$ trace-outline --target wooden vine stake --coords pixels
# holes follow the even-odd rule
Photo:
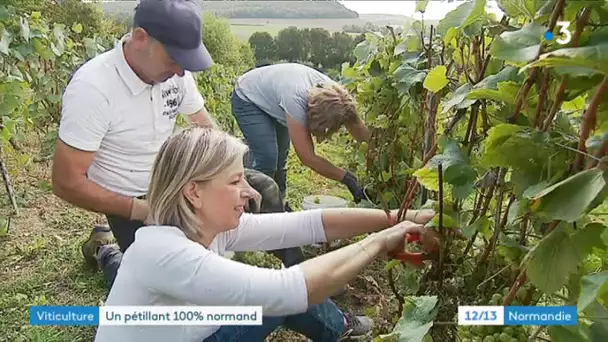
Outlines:
[[[13,209],[15,215],[19,215],[19,210],[16,199],[11,180],[5,163],[3,159],[4,152],[1,143],[0,145],[0,169],[7,193],[11,202]]]

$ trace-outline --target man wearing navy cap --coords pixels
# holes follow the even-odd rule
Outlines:
[[[163,143],[174,130],[177,115],[181,114],[189,121],[202,127],[215,127],[191,73],[207,69],[214,64],[202,41],[202,22],[199,9],[193,0],[144,0],[136,7],[133,30],[124,36],[112,50],[103,53],[88,61],[77,70],[64,91],[62,113],[56,145],[52,177],[53,193],[72,204],[90,211],[105,214],[109,226],[96,226],[82,247],[84,258],[93,265],[99,264],[111,286],[123,253],[134,240],[135,231],[143,225],[148,213],[145,197],[148,188],[149,176],[155,157]]]
[[[177,115],[182,114],[188,121],[203,127],[215,126],[204,105],[204,100],[191,73],[206,69],[214,64],[202,41],[202,22],[199,9],[192,0],[142,0],[136,8],[133,30],[122,38],[114,48],[91,59],[77,70],[64,91],[62,113],[56,145],[52,175],[53,191],[56,195],[78,207],[105,215],[111,228],[96,226],[81,249],[85,259],[93,264],[98,264],[112,287],[123,254],[134,240],[136,230],[143,226],[148,213],[145,197],[148,189],[149,175],[156,156],[162,144],[173,132]],[[304,315],[296,322],[309,331],[315,323],[316,333],[331,336],[343,333],[361,335],[371,330],[371,320],[343,313],[328,301],[314,317]],[[274,193],[279,194],[278,185],[266,175],[249,170],[255,176],[246,178],[259,193],[266,194],[267,184],[274,184]],[[235,327],[220,331],[209,339],[218,341],[242,332],[246,341],[255,333],[247,327]],[[258,327],[258,336],[275,323],[270,322],[267,326]],[[120,334],[114,340],[129,338]],[[180,340],[180,336],[173,336],[173,340]]]

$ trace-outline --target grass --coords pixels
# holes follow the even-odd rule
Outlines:
[[[104,217],[74,207],[54,196],[50,190],[51,160],[38,162],[30,161],[25,166],[18,163],[19,156],[11,155],[6,161],[10,170],[21,214],[11,221],[8,230],[0,228],[0,300],[0,341],[91,341],[96,330],[92,327],[42,327],[29,325],[29,305],[102,305],[107,295],[106,283],[101,272],[86,266],[80,252],[80,245],[85,240],[94,224],[105,223]],[[337,182],[327,180],[301,165],[292,151],[289,161],[289,199],[295,209],[300,211],[302,198],[310,194],[330,194],[340,196],[350,200],[350,194],[346,188]],[[319,153],[340,165],[343,158],[339,143],[319,145]],[[10,212],[10,205],[7,194],[3,192],[0,196],[0,222],[5,222]],[[40,142],[34,139],[24,147],[23,153],[33,160],[40,150]],[[266,258],[248,261],[261,266],[271,266],[267,259],[272,257],[266,254]],[[289,340],[294,340],[295,336],[287,334]]]
[[[77,209],[56,198],[50,191],[50,162],[30,162],[22,169],[15,158],[8,158],[7,162],[11,170],[16,194],[19,200],[20,215],[12,220],[11,224],[0,239],[0,258],[3,262],[0,277],[0,316],[4,318],[0,323],[0,341],[91,341],[94,331],[89,327],[37,327],[29,325],[28,305],[99,305],[105,298],[106,293],[104,280],[100,273],[85,267],[78,247],[86,238],[87,233],[94,224],[103,222],[101,216]],[[3,193],[1,217],[7,217],[10,209],[6,194]],[[32,160],[39,149],[37,144],[25,147],[24,155],[30,155]]]

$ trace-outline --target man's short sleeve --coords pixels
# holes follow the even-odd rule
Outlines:
[[[78,149],[92,152],[98,150],[100,145],[110,126],[110,105],[108,99],[97,89],[86,82],[76,79],[69,83],[63,95],[62,104],[62,111],[58,134],[59,138],[65,143],[73,147]]]
[[[185,93],[179,108],[179,113],[184,115],[188,115],[193,114],[197,112],[204,107],[205,102],[197,87],[196,82],[193,76],[190,72],[186,71],[183,78]]]

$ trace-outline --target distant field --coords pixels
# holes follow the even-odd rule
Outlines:
[[[252,33],[260,31],[265,31],[276,37],[279,31],[290,26],[295,26],[301,29],[306,28],[323,28],[331,32],[341,32],[344,25],[358,25],[362,26],[368,21],[376,25],[403,25],[409,18],[404,16],[390,15],[360,15],[360,18],[354,19],[264,19],[260,18],[242,19],[228,19],[233,33],[242,39],[248,39]]]
[[[265,31],[276,37],[279,31],[290,26],[295,26],[300,29],[307,28],[323,28],[331,32],[337,32],[342,31],[342,27],[347,24],[352,24],[357,20],[349,19],[257,19],[230,19],[229,22],[233,33],[240,38],[247,40],[252,33],[260,31]]]

